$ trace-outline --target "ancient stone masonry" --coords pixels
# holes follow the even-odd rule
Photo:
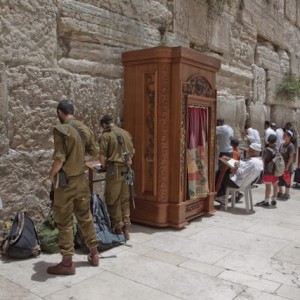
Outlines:
[[[263,133],[263,120],[269,119],[281,126],[288,120],[295,124],[300,133],[300,99],[279,99],[275,97],[276,87],[286,72],[300,76],[300,2],[296,0],[235,0],[230,7],[226,6],[219,16],[210,11],[206,0],[130,0],[126,1],[112,0],[32,0],[28,1],[2,0],[0,6],[0,194],[5,209],[0,213],[2,221],[10,217],[19,208],[26,207],[39,222],[49,211],[48,192],[50,188],[49,173],[53,144],[51,128],[57,123],[55,106],[61,98],[70,98],[75,102],[76,116],[94,130],[95,136],[99,137],[99,118],[105,113],[111,113],[117,122],[123,121],[123,68],[120,55],[125,51],[162,45],[190,47],[197,51],[220,58],[223,64],[217,77],[218,99],[218,110],[235,130],[237,137],[246,120]]]

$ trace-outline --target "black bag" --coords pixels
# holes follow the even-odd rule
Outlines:
[[[18,212],[13,221],[9,233],[8,237],[4,241],[2,248],[2,253],[7,256],[13,258],[23,259],[32,256],[37,257],[40,253],[40,246],[36,228],[31,218],[23,211]]]
[[[300,184],[300,167],[298,167],[295,171],[294,177],[293,181],[296,183]]]
[[[97,194],[91,194],[91,211],[93,216],[94,226],[97,236],[100,241],[98,247],[98,251],[104,251],[122,244],[126,241],[124,235],[118,235],[112,232],[113,230],[108,212],[107,211],[106,205],[102,199]],[[84,242],[81,234],[79,226],[77,232],[76,242],[83,250],[87,252],[89,251]]]

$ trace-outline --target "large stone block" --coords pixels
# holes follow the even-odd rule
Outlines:
[[[208,23],[207,42],[209,48],[215,52],[225,54],[223,53],[228,53],[230,48],[230,37],[231,23],[233,22],[232,18],[228,14],[227,18],[211,17],[207,19]]]
[[[297,5],[296,0],[286,0],[285,3],[285,16],[291,23],[295,24],[297,20]]]
[[[16,150],[31,151],[35,149],[48,149],[52,147],[52,132],[51,128],[58,122],[56,114],[56,110],[57,102],[63,98],[67,97],[74,101],[76,109],[76,117],[84,122],[93,129],[95,133],[99,133],[99,117],[105,113],[110,113],[115,117],[121,115],[122,106],[121,101],[122,97],[123,87],[120,80],[114,80],[84,75],[71,74],[62,70],[56,69],[41,69],[34,67],[20,67],[8,69],[9,94],[8,98],[10,103],[12,116],[11,123],[13,135],[11,138],[11,148]]]
[[[241,125],[243,128],[246,118],[247,114],[246,109],[244,98],[238,98],[227,92],[223,90],[218,92],[218,96],[217,99],[218,103],[217,108],[217,115],[220,116],[224,117],[225,123],[231,126],[234,130],[235,136],[239,137],[240,135],[240,131]]]
[[[85,3],[90,5],[94,7],[102,8],[108,11],[131,18],[141,21],[144,23],[152,23],[164,25],[169,24],[172,20],[172,14],[168,7],[168,0],[161,0],[157,1],[151,0],[132,0],[128,1],[110,0],[105,0],[101,1],[97,0],[80,0],[77,2]]]
[[[267,110],[264,104],[265,103],[259,102],[255,102],[257,103],[251,102],[249,106],[248,114],[249,118],[250,126],[258,130],[260,134],[260,137],[263,138],[264,130],[264,121],[270,118],[267,117],[266,119],[267,111]]]
[[[258,67],[256,64],[252,65],[253,73],[253,101],[255,102],[259,102],[264,103],[266,99],[266,73],[264,68]]]
[[[207,37],[208,23],[207,21],[208,17],[207,10],[202,8],[205,5],[198,0],[190,0],[192,1],[188,1],[189,5],[187,8],[187,13],[186,18],[182,20],[184,22],[183,23],[187,24],[187,32],[185,32],[185,35],[194,43],[198,45],[205,45],[207,41]],[[176,18],[174,21],[177,22]]]
[[[219,91],[223,89],[234,95],[238,95],[245,98],[249,98],[249,94],[252,94],[252,86],[253,76],[252,72],[250,68],[246,68],[242,69],[238,67],[234,67],[226,64],[222,64],[221,69],[218,74],[217,79],[217,87]]]
[[[230,62],[239,66],[249,66],[254,63],[255,49],[257,41],[257,33],[255,27],[247,25],[246,23],[242,24],[237,22],[232,25],[231,29],[230,42],[230,47],[231,51],[229,55],[230,55]]]
[[[272,117],[272,121],[273,121],[279,126],[283,127],[285,124],[285,123],[289,121],[290,122],[298,129],[299,123],[299,113],[297,113],[297,109],[293,108],[286,107],[283,102],[283,104],[281,105],[277,105],[271,106],[271,110],[270,112]]]
[[[37,222],[41,223],[50,211],[50,206],[49,193],[51,184],[49,177],[49,172],[51,165],[51,159],[52,151],[35,151],[28,153],[22,153],[10,151],[10,155],[4,155],[0,156],[0,194],[3,204],[4,219],[0,219],[0,228],[2,228],[3,222],[14,216],[16,212],[24,208]]]
[[[43,0],[22,1],[16,0],[5,0],[1,2],[1,34],[0,61],[5,62],[11,66],[26,64],[36,65],[46,67],[53,66],[56,62],[57,43],[56,32],[57,9],[53,1]]]
[[[58,60],[59,66],[74,73],[87,74],[104,76],[110,78],[119,78],[123,75],[123,70],[121,62],[121,53],[127,50],[156,46],[160,45],[161,39],[160,34],[158,30],[158,26],[152,26],[133,18],[126,17],[123,13],[117,14],[118,10],[116,6],[124,6],[118,2],[109,3],[107,2],[95,4],[94,1],[58,1],[59,20],[58,25],[58,37],[59,41]],[[138,1],[134,1],[133,6],[125,6],[134,9],[135,13],[132,12],[132,15],[140,16],[140,10],[150,7],[157,7],[157,5],[166,9],[162,4],[156,1],[149,1],[138,3]],[[108,3],[111,9],[108,11]],[[148,11],[148,16],[149,18],[150,11]]]

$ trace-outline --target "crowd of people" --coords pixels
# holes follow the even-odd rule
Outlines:
[[[277,200],[286,200],[290,199],[290,194],[291,180],[294,170],[294,164],[296,160],[297,140],[297,133],[291,123],[287,122],[283,128],[278,127],[275,123],[270,123],[270,121],[265,121],[264,126],[264,137],[261,139],[259,131],[246,125],[240,135],[246,140],[245,148],[239,148],[239,140],[233,134],[233,129],[227,124],[225,124],[224,119],[220,117],[217,121],[216,133],[219,149],[219,157],[223,157],[219,161],[219,168],[216,173],[216,182],[220,182],[220,176],[222,177],[221,182],[218,186],[216,201],[221,204],[225,204],[226,187],[236,188],[241,190],[255,181],[258,181],[265,184],[265,195],[263,200],[256,203],[257,206],[268,207],[276,207]],[[300,188],[300,169],[296,168],[293,187]],[[235,162],[231,168],[225,163],[221,163],[234,158]],[[240,192],[236,198],[238,202],[244,195]],[[241,161],[239,154],[241,151],[246,153]],[[278,170],[280,158],[282,161],[281,171]]]
[[[114,124],[111,116],[106,115],[101,118],[100,125],[103,130],[100,138],[98,148],[95,143],[92,131],[84,124],[74,118],[74,104],[68,100],[63,100],[58,103],[56,111],[60,124],[54,127],[54,147],[53,162],[50,173],[50,178],[54,192],[53,209],[54,219],[59,231],[58,241],[62,259],[60,263],[47,269],[48,273],[55,275],[72,275],[76,273],[72,258],[74,254],[73,233],[73,223],[72,214],[76,216],[84,242],[89,249],[88,262],[93,266],[99,266],[98,241],[90,209],[90,192],[87,177],[85,173],[85,155],[97,157],[106,173],[105,200],[115,233],[124,235],[127,241],[129,237],[128,226],[130,222],[129,190],[124,177],[124,173],[131,166],[134,149],[130,133]],[[246,125],[241,134],[247,141],[246,154],[241,160],[239,141],[234,135],[234,131],[229,125],[225,124],[224,118],[218,118],[216,132],[218,142],[220,162],[216,182],[219,182],[216,200],[224,204],[226,191],[228,187],[243,189],[262,176],[262,181],[266,186],[264,200],[256,204],[263,207],[276,207],[276,200],[288,200],[290,196],[291,179],[297,146],[297,134],[290,121],[281,129],[275,124],[265,120],[265,132],[263,145],[258,131]],[[278,176],[270,165],[279,152],[284,162],[284,172]],[[234,159],[234,165],[230,168],[221,170],[229,159]],[[238,202],[244,195],[240,192],[236,198]]]

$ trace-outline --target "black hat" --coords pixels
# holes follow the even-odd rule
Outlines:
[[[72,101],[70,100],[64,99],[66,100],[62,100],[58,103],[57,107],[57,111],[58,110],[62,111],[65,115],[73,115],[74,113],[74,106]]]
[[[239,144],[239,140],[238,139],[234,137],[230,137],[231,144],[234,146],[238,146]]]
[[[274,134],[270,134],[268,137],[267,142],[268,140],[268,143],[272,144],[276,143],[277,139],[277,136]]]
[[[100,120],[100,124],[103,124],[110,125],[108,124],[112,123],[113,119],[112,118],[110,115],[104,115]]]

